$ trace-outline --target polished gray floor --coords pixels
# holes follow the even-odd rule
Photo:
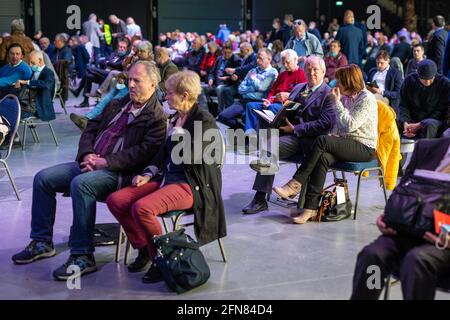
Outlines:
[[[9,161],[23,200],[17,201],[4,172],[0,172],[0,299],[241,299],[294,299],[303,300],[348,299],[351,291],[352,278],[357,252],[379,235],[374,221],[382,211],[384,201],[377,180],[364,182],[359,216],[356,221],[350,220],[334,223],[309,223],[305,225],[292,225],[289,215],[289,210],[275,205],[270,205],[270,210],[264,213],[250,216],[243,216],[240,209],[251,200],[253,194],[251,190],[254,174],[248,166],[227,164],[223,170],[224,184],[223,193],[229,235],[223,240],[230,260],[227,264],[222,263],[219,250],[215,243],[205,246],[203,250],[211,269],[211,277],[207,284],[183,295],[177,295],[168,291],[164,284],[146,285],[140,282],[141,274],[129,274],[123,264],[114,262],[114,247],[99,248],[95,254],[101,271],[81,278],[81,290],[69,290],[64,282],[55,282],[50,273],[67,259],[68,253],[67,248],[68,234],[72,219],[72,213],[70,199],[59,197],[56,222],[54,232],[54,241],[57,247],[57,257],[22,266],[14,266],[10,259],[11,255],[22,249],[29,241],[32,184],[34,173],[49,166],[74,159],[80,133],[65,114],[58,114],[54,126],[61,145],[56,148],[46,127],[38,128],[41,139],[41,144],[29,142],[25,152],[15,149]],[[282,165],[275,182],[281,184],[288,180],[296,167],[291,164]],[[97,222],[114,222],[113,218],[104,205],[98,204]],[[401,298],[400,287],[395,286],[391,295],[392,300]],[[350,190],[353,200],[356,182],[355,177],[350,177]],[[449,295],[438,293],[437,299],[448,299]],[[72,98],[68,105],[76,103]],[[69,112],[74,112],[74,108],[69,107]]]

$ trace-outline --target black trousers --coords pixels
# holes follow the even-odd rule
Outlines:
[[[376,151],[353,139],[347,138],[323,135],[318,137],[314,143],[311,151],[305,160],[296,172],[293,178],[304,185],[309,181],[306,194],[304,208],[317,210],[319,204],[320,198],[325,182],[327,173],[330,166],[337,162],[342,161],[367,162],[372,160]]]
[[[427,300],[434,299],[436,289],[437,279],[441,277],[450,276],[450,250],[439,250],[434,245],[427,243],[423,240],[415,240],[399,236],[385,236],[383,235],[367,246],[359,253],[356,264],[353,281],[353,290],[351,299],[357,300],[361,299],[366,300],[373,300],[378,299],[385,284],[385,279],[390,273],[395,272],[399,274],[404,299],[412,299]],[[374,273],[368,269],[372,266],[379,266],[381,281],[380,280],[381,287],[369,289],[368,283],[372,280],[368,278]]]
[[[105,80],[109,73],[109,71],[102,69],[94,67],[89,67],[86,71],[85,77],[83,77],[81,82],[80,85],[80,89],[84,87],[84,95],[88,95],[91,91],[92,87],[92,83],[101,83]]]

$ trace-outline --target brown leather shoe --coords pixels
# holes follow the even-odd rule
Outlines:
[[[306,209],[304,209],[303,214],[300,215],[300,216],[293,218],[293,223],[296,224],[304,224],[310,220],[310,219],[314,219],[317,215],[318,214],[318,210]]]
[[[282,187],[274,187],[273,190],[278,196],[285,200],[289,198],[295,198],[296,195],[300,193],[301,189],[301,183],[295,180],[296,179],[292,179]]]

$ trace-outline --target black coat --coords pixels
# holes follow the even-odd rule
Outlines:
[[[122,181],[119,187],[124,187],[131,184],[132,177],[142,172],[145,167],[158,153],[160,146],[164,143],[166,134],[166,123],[167,119],[161,105],[158,101],[155,93],[150,99],[147,104],[137,118],[127,125],[124,134],[124,140],[122,150],[105,157],[108,163],[110,170],[120,172]],[[92,120],[89,120],[86,128],[80,138],[78,153],[76,160],[81,163],[85,155],[95,153],[94,146],[97,136],[104,131],[112,120],[130,100],[128,95],[120,100],[112,100],[105,108],[100,116]]]
[[[211,141],[203,141],[203,136],[205,132],[211,129],[220,135],[220,131],[217,126],[215,120],[211,114],[195,105],[191,111],[183,127],[190,135],[190,140],[191,144],[180,149],[191,148],[191,163],[182,163],[186,179],[191,188],[194,200],[192,209],[194,214],[194,227],[196,238],[202,245],[226,236],[226,225],[223,201],[221,197],[222,181],[221,169],[217,162],[210,164],[205,163],[204,158],[205,154],[213,156],[209,148],[213,146]],[[159,174],[164,173],[163,167],[166,157],[171,156],[166,154],[167,150],[164,146],[161,146],[157,157],[152,160],[146,170],[155,174],[152,168],[159,168]],[[202,137],[194,136],[194,122],[200,122],[202,126]],[[201,141],[201,153],[197,152],[194,145],[195,140]],[[222,149],[221,140],[217,143],[214,139],[214,147],[218,146],[221,155],[226,151]],[[178,114],[176,114],[170,119],[171,123],[176,121]],[[172,147],[179,149],[178,143],[184,143],[182,140]],[[151,179],[156,180],[162,180],[162,176],[159,176]],[[216,159],[222,159],[219,155]]]
[[[416,123],[426,119],[434,119],[445,122],[445,116],[450,105],[450,94],[450,81],[445,77],[441,75],[436,75],[435,79],[432,85],[428,87],[423,86],[420,82],[419,77],[417,73],[413,73],[406,77],[401,87],[400,96],[399,114],[398,118],[400,122]]]
[[[55,90],[55,79],[54,74],[48,67],[44,67],[39,76],[37,80],[30,80],[29,87],[37,91],[36,98],[36,110],[38,118],[44,121],[49,121],[55,119],[55,113],[53,103],[53,97]]]
[[[448,32],[444,28],[434,32],[428,44],[426,53],[427,59],[431,59],[436,63],[437,67],[438,73],[442,74],[443,72],[442,64],[444,55]]]

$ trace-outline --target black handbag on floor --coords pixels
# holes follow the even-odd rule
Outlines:
[[[434,218],[434,208],[444,212],[449,212],[450,207],[449,203],[450,197],[450,182],[434,180],[412,175],[403,178],[400,184],[395,188],[386,205],[383,219],[386,225],[407,236],[422,238],[425,232],[430,232],[435,233]]]
[[[327,187],[322,191],[321,199],[319,204],[318,213],[315,220],[317,222],[334,222],[343,220],[351,217],[352,205],[349,195],[348,188],[348,184],[346,179],[335,179],[334,184]],[[345,202],[338,205],[337,196],[337,187],[340,187],[344,189],[345,197]]]
[[[181,229],[161,236],[155,236],[153,240],[158,250],[158,254],[156,259],[156,263],[163,275],[164,281],[169,288],[179,294],[195,288],[207,282],[210,276],[210,269],[203,255],[199,249],[200,245],[188,235],[185,233],[185,229]]]

